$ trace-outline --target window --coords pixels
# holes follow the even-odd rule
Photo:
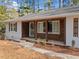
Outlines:
[[[14,31],[18,32],[17,31],[17,23],[15,23],[14,26]]]
[[[52,22],[48,22],[48,32],[52,32]]]
[[[11,27],[9,22],[9,30],[10,32],[10,27]]]
[[[45,22],[38,22],[37,25],[37,31],[38,33],[42,33],[45,32]]]
[[[9,31],[16,31],[17,33],[17,23],[9,23]]]
[[[74,18],[74,20],[73,27],[74,25],[73,30],[73,35],[74,37],[78,37],[78,18]]]
[[[56,20],[54,21],[49,21],[48,24],[48,32],[52,34],[60,34],[60,21]]]

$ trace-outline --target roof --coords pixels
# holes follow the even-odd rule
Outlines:
[[[9,22],[16,21],[14,22],[19,21],[28,21],[39,20],[52,18],[61,17],[65,17],[70,16],[79,15],[79,7],[70,7],[68,8],[64,8],[52,10],[49,10],[45,12],[37,13],[29,14],[22,17],[14,18],[16,19],[10,19],[3,22]]]

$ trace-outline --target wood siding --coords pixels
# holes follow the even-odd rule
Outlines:
[[[45,39],[45,33],[37,33],[37,38],[44,39]]]
[[[60,18],[62,19],[53,19],[50,21],[59,20],[60,22],[60,34],[47,34],[47,39],[50,40],[63,41],[65,42],[65,38],[66,40],[65,35],[66,34],[65,31],[66,30],[65,27],[66,27],[65,24],[65,18]],[[37,37],[40,38],[41,38],[45,39],[46,35],[45,37],[46,33],[37,33]]]
[[[66,36],[66,27],[65,29],[66,25],[66,19],[64,18],[54,18],[56,19],[51,19],[47,20],[46,18],[46,21],[50,21],[59,20],[60,22],[60,34],[50,34],[48,33],[46,34],[47,31],[46,31],[43,33],[37,33],[36,29],[37,30],[36,28],[38,27],[35,27],[35,34],[35,39],[41,38],[42,39],[52,40],[61,41],[65,42]],[[29,37],[29,22],[25,23],[27,22],[23,22],[22,25],[22,37]],[[36,26],[37,22],[40,22],[38,21],[33,21],[35,22],[35,26]],[[45,20],[44,21],[45,23]],[[31,22],[31,21],[30,20],[30,22]],[[41,22],[42,22],[42,21],[41,20]],[[48,28],[48,27],[47,26],[47,28]]]

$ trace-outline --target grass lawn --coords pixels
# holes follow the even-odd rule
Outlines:
[[[45,55],[43,55],[39,53],[27,48],[23,48],[17,44],[12,43],[12,41],[0,40],[0,59],[62,59],[58,57],[49,57]]]

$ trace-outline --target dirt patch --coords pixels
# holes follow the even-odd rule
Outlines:
[[[34,46],[36,47],[45,49],[57,52],[58,53],[63,53],[72,55],[79,56],[79,49],[73,48],[71,48],[63,46],[51,45],[47,45],[35,44]]]
[[[45,55],[39,53],[27,48],[23,48],[17,44],[12,43],[12,41],[0,40],[0,59],[62,59],[59,57],[49,57]]]

